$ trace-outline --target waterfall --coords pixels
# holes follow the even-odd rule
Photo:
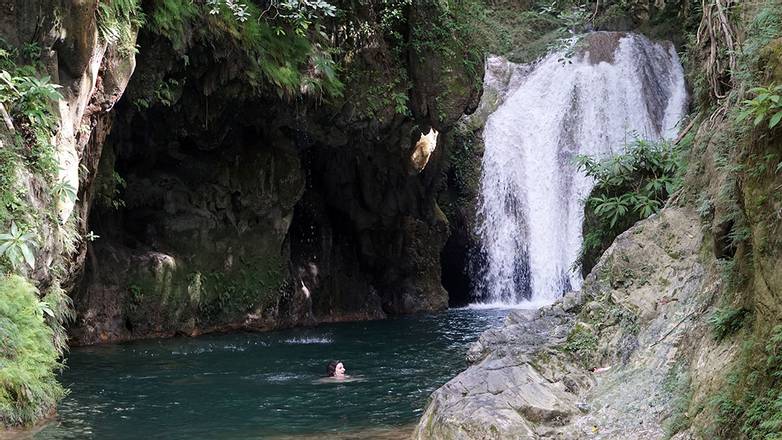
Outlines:
[[[481,265],[478,286],[481,301],[489,303],[515,304],[524,303],[543,304],[552,302],[568,290],[579,290],[582,282],[579,268],[573,267],[581,246],[584,202],[594,183],[576,168],[574,157],[581,154],[601,157],[620,152],[634,137],[652,140],[675,137],[687,100],[683,71],[672,44],[653,43],[641,35],[599,32],[588,35],[572,50],[576,54],[569,59],[564,52],[550,54],[532,67],[507,63],[521,75],[505,92],[504,101],[488,119],[484,129],[485,152],[483,158],[479,207],[478,235],[481,242]],[[487,83],[497,80],[489,77],[492,69],[487,69]]]

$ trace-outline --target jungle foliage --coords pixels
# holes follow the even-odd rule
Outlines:
[[[54,235],[53,242],[61,238],[65,252],[77,237],[66,238],[65,232],[69,227],[60,223],[57,208],[61,201],[76,201],[76,190],[69,184],[58,180],[59,170],[53,140],[60,125],[54,104],[62,98],[60,87],[52,82],[41,62],[41,49],[35,42],[16,48],[0,41],[0,137],[0,425],[28,425],[49,414],[65,391],[56,381],[55,372],[60,366],[59,359],[67,347],[67,337],[64,327],[66,321],[72,318],[73,309],[70,299],[60,287],[58,279],[62,271],[56,260],[45,269],[53,276],[43,296],[32,283],[21,275],[31,275],[39,264],[37,254],[43,230]],[[36,197],[45,204],[43,210],[32,202]]]
[[[57,181],[58,167],[53,139],[59,125],[53,104],[62,97],[59,91],[60,86],[52,83],[48,76],[41,73],[44,69],[39,63],[41,49],[35,44],[28,44],[21,48],[12,48],[0,40],[0,111],[3,115],[0,155],[0,273],[13,272],[23,266],[34,267],[34,248],[45,216],[56,217],[55,207],[61,198],[76,197],[74,188],[67,183]],[[51,212],[40,212],[30,207],[28,190],[23,183],[31,175],[37,176],[36,181],[46,189],[46,194],[51,194]]]

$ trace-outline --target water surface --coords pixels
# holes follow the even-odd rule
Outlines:
[[[457,309],[438,314],[365,322],[344,323],[264,333],[242,333],[146,341],[115,345],[78,348],[71,352],[61,380],[72,392],[60,405],[58,421],[41,430],[34,438],[47,439],[105,438],[178,439],[209,438],[234,439],[282,438],[394,438],[409,435],[431,392],[465,368],[464,354],[467,347],[484,329],[501,324],[508,311],[501,310]],[[317,383],[331,358],[343,360],[349,375],[359,376],[362,380],[342,383]]]

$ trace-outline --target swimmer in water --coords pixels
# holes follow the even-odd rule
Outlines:
[[[330,361],[327,367],[327,376],[319,379],[314,382],[316,384],[340,383],[353,382],[362,382],[366,379],[362,376],[348,375],[344,374],[346,370],[343,363],[337,359],[333,361]]]
[[[345,375],[345,368],[342,362],[337,360],[334,360],[328,363],[327,370],[327,376],[333,378],[337,379],[341,379],[349,377]]]

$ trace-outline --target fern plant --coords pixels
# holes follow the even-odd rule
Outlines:
[[[29,281],[17,275],[0,276],[0,426],[7,425],[32,424],[51,412],[57,402],[67,393],[56,380],[55,370],[62,366],[58,360],[59,354],[53,340],[52,329],[46,324],[42,304],[38,297],[38,291]]]
[[[708,320],[708,321],[711,326],[716,340],[721,341],[730,335],[735,333],[743,326],[748,313],[747,309],[722,308],[716,310]]]
[[[100,37],[105,42],[110,45],[116,45],[119,51],[123,55],[128,55],[136,53],[135,38],[134,32],[144,24],[145,17],[141,8],[138,0],[113,0],[109,2],[101,1],[96,10],[97,25]]]
[[[31,232],[27,232],[17,227],[16,223],[12,222],[9,233],[0,234],[0,257],[5,257],[11,264],[13,269],[17,269],[25,263],[32,269],[35,265],[35,258],[33,254],[33,250],[35,234]]]

